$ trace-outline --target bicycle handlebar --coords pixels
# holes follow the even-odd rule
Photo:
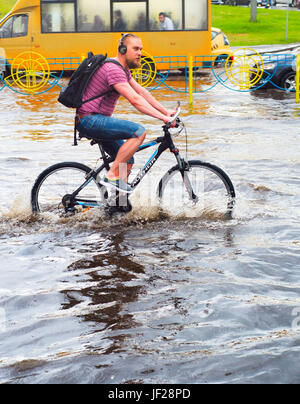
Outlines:
[[[164,125],[169,128],[170,128],[173,123],[179,116],[181,112],[180,103],[178,100],[176,111],[177,110],[176,114],[173,116],[172,117],[168,123]]]

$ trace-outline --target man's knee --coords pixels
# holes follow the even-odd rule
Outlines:
[[[137,145],[138,146],[139,146],[144,142],[146,135],[145,129],[144,132],[140,135],[135,137],[134,140]]]
[[[136,137],[139,138],[143,137],[143,141],[145,138],[146,134],[146,130],[142,125],[138,124],[137,125],[138,126],[137,128],[134,134],[135,134]]]
[[[140,143],[141,145],[144,141],[146,136],[146,132],[145,132],[139,137]]]

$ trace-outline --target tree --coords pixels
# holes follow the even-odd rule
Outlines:
[[[257,0],[251,0],[251,16],[250,21],[253,22],[257,22]]]

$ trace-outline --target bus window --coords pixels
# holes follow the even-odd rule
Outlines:
[[[7,21],[6,20],[0,29],[0,38],[11,38],[12,36],[12,31],[13,21],[14,17],[10,17]]]
[[[28,33],[28,15],[18,15],[14,16],[14,17],[12,33],[12,37],[19,37],[26,36]]]
[[[49,1],[44,0],[42,4],[42,33],[59,32],[75,32],[75,8],[74,3],[61,2],[57,2]]]
[[[199,30],[208,30],[208,17],[207,19],[208,11],[208,7],[207,0],[185,0],[185,30],[192,30],[194,29]]]
[[[103,1],[95,0],[78,0],[77,9],[78,31],[83,32],[93,32],[110,31],[110,0],[101,0]]]
[[[6,38],[19,37],[26,36],[28,33],[28,16],[24,14],[19,14],[21,15],[15,15],[10,18],[6,21],[5,22],[0,29],[0,38]]]
[[[220,32],[212,30],[211,33],[211,40],[214,40],[215,38],[219,33]]]
[[[146,31],[146,1],[127,2],[123,2],[113,1],[113,31],[117,31],[123,33],[127,31]]]
[[[149,0],[149,10],[150,30],[161,30],[162,28],[161,24],[159,20],[159,14],[162,12],[169,18],[171,19],[175,30],[182,30],[182,0],[164,0],[163,2],[160,0]]]

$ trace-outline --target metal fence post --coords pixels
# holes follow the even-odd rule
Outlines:
[[[189,55],[189,103],[191,107],[193,104],[193,56],[191,55]]]
[[[300,54],[298,54],[296,58],[296,103],[299,103],[299,99],[300,85]]]

